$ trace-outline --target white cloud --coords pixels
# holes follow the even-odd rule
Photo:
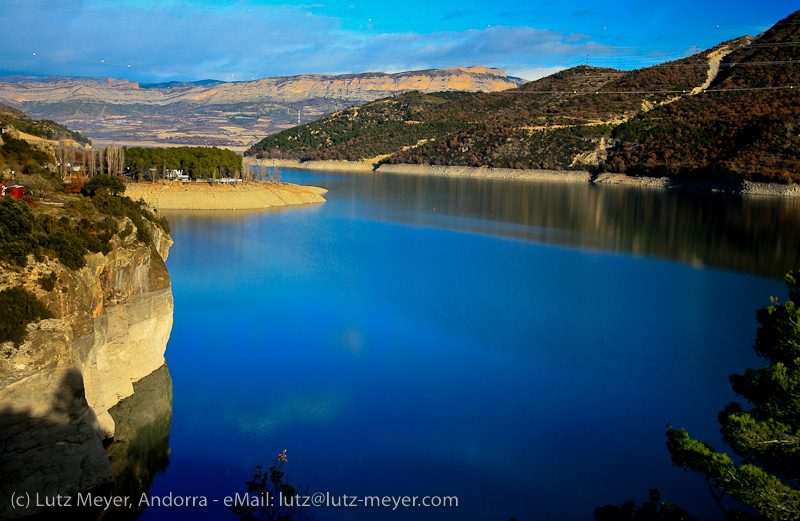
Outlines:
[[[591,41],[587,35],[521,27],[505,26],[459,31],[383,33],[345,29],[337,18],[315,15],[309,8],[322,4],[304,5],[260,6],[247,12],[242,3],[228,8],[200,8],[179,4],[163,4],[148,8],[128,6],[123,10],[103,10],[78,3],[54,2],[41,9],[9,5],[9,15],[0,20],[0,47],[20,51],[0,54],[0,69],[22,73],[120,77],[142,81],[248,78],[309,73],[332,74],[346,72],[384,71],[388,72],[467,65],[481,65],[506,69],[510,74],[525,77],[553,68],[553,64],[568,64],[588,53],[596,56],[616,54],[615,48]]]

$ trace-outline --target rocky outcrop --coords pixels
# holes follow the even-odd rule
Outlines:
[[[307,75],[282,78],[267,78],[241,84],[225,84],[204,88],[203,92],[197,94],[196,101],[208,104],[212,102],[221,103],[232,103],[234,99],[244,101],[253,101],[253,96],[258,96],[294,102],[320,98],[341,99],[353,102],[365,102],[414,90],[422,92],[457,91],[477,91],[492,92],[518,87],[522,81],[507,78],[504,72],[495,69],[493,73],[484,68],[452,68],[454,69],[418,71],[394,74],[374,73],[335,76]]]
[[[77,271],[62,269],[58,274],[61,280],[60,289],[49,292],[43,299],[53,311],[73,328],[73,357],[83,376],[88,404],[96,413],[104,437],[113,436],[114,423],[107,411],[133,392],[132,383],[153,372],[164,364],[164,353],[171,329],[173,305],[169,276],[164,263],[172,240],[155,227],[153,244],[150,248],[136,241],[133,233],[124,241],[119,240],[109,255],[96,254],[87,256],[87,266]]]
[[[769,183],[751,182],[745,180],[742,184],[740,191],[741,194],[754,195],[775,195],[779,196],[800,197],[800,185],[795,184],[781,185],[774,183]]]
[[[36,504],[61,495],[67,497],[110,481],[112,477],[111,469],[100,438],[96,415],[87,403],[84,394],[84,381],[77,364],[72,357],[72,329],[62,320],[41,321],[11,361],[4,359],[4,377],[8,364],[13,362],[18,378],[0,390],[0,427],[0,518],[16,518],[42,510]],[[25,500],[21,503],[13,502],[17,497]]]
[[[124,240],[114,237],[114,249],[107,255],[86,255],[87,266],[74,272],[52,260],[36,263],[30,258],[29,269],[5,272],[0,285],[8,287],[21,284],[38,295],[59,318],[30,325],[28,337],[22,345],[3,344],[0,361],[0,517],[15,517],[30,514],[40,509],[34,504],[24,509],[12,508],[11,496],[22,492],[43,497],[68,496],[112,480],[111,468],[103,446],[103,439],[113,436],[116,426],[109,410],[134,392],[134,383],[165,365],[164,354],[172,325],[173,303],[169,277],[164,263],[172,240],[154,227],[152,244],[147,246],[135,240],[135,232]],[[36,282],[39,276],[52,272],[57,274],[58,283],[52,291],[46,291]]]

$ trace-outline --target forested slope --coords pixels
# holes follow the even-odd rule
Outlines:
[[[734,181],[745,179],[784,182],[800,180],[800,150],[797,131],[800,103],[796,86],[800,85],[800,11],[786,18],[757,38],[741,37],[684,59],[632,71],[578,66],[508,91],[475,94],[409,93],[339,112],[312,123],[269,136],[251,148],[247,154],[263,157],[308,160],[370,160],[374,162],[524,168],[609,170],[631,174]]]

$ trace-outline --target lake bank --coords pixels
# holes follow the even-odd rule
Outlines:
[[[723,192],[745,195],[763,195],[793,197],[800,197],[800,185],[789,185],[744,181],[741,185],[718,183],[706,181],[688,182],[676,182],[668,178],[662,178],[642,176],[630,176],[619,173],[607,173],[593,174],[587,171],[546,170],[456,166],[397,164],[377,164],[366,161],[306,161],[270,159],[254,159],[246,158],[247,163],[268,167],[296,168],[334,173],[339,172],[363,172],[434,176],[482,178],[545,182],[563,182],[639,186],[652,188]]]
[[[242,161],[246,165],[255,165],[268,168],[294,168],[332,172],[341,171],[351,172],[355,171],[364,172],[374,172],[379,165],[370,161],[346,161],[332,160],[310,161],[304,161],[284,159],[257,159],[250,156],[245,156]]]
[[[155,184],[151,183],[131,183],[126,186],[126,195],[135,200],[144,199],[148,205],[158,209],[183,210],[224,210],[257,209],[296,205],[320,203],[325,201],[321,194],[326,193],[324,189],[315,187],[294,185],[295,184],[251,181],[243,184],[235,185],[228,185],[204,183],[187,183],[165,182]]]

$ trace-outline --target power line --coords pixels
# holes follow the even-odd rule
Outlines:
[[[486,94],[501,95],[522,95],[537,94],[570,96],[579,95],[630,94],[689,94],[695,89],[671,90],[667,89],[663,90],[634,90],[606,91],[601,89],[596,90],[546,91],[513,89],[493,92]],[[753,87],[703,89],[699,93],[716,93],[733,92],[756,91],[766,91],[789,90],[800,92],[800,86],[789,85],[789,86]]]
[[[785,65],[791,65],[800,64],[800,60],[791,60],[779,61],[754,62],[738,62],[726,63],[722,62],[718,64],[718,68],[731,68],[749,66],[762,66]],[[708,68],[709,64],[706,60],[705,62],[683,64],[665,63],[652,65],[641,67],[641,69],[668,68]]]

